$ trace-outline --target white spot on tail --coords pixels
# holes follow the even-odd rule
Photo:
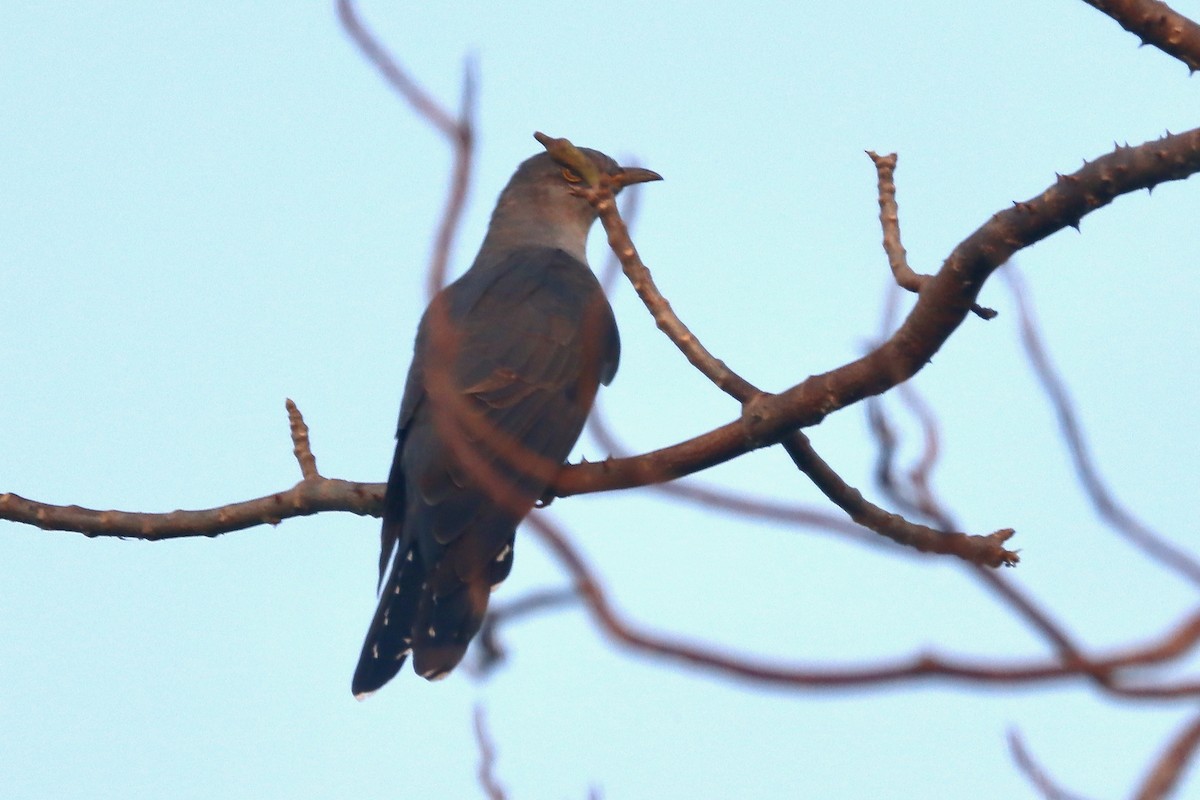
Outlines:
[[[422,677],[430,681],[436,681],[441,680],[448,676],[451,670],[442,670],[435,668],[421,674]]]
[[[512,551],[511,545],[505,545],[505,546],[496,557],[495,560],[497,562],[502,562],[506,560],[510,555]]]

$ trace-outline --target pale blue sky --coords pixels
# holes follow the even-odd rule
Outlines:
[[[395,98],[338,27],[331,2],[6,4],[0,22],[0,490],[52,502],[145,511],[208,507],[280,490],[297,480],[282,403],[292,396],[306,415],[324,475],[382,481],[422,295],[432,225],[442,206],[449,155],[439,139]],[[511,798],[634,797],[1032,797],[1003,740],[1014,725],[1061,782],[1085,795],[1125,796],[1186,710],[1107,701],[1078,684],[1013,691],[928,683],[857,692],[765,691],[613,650],[577,610],[510,628],[511,663],[484,684],[463,673],[430,685],[407,672],[365,704],[352,700],[348,682],[373,605],[378,523],[349,515],[325,515],[219,537],[157,544],[94,539],[0,522],[0,793],[9,798],[477,797],[471,705],[485,702]],[[470,263],[496,194],[540,130],[652,166],[667,179],[646,188],[635,241],[674,307],[712,350],[765,389],[780,389],[855,356],[875,330],[888,267],[879,245],[874,170],[863,150],[896,151],[903,235],[914,267],[930,270],[991,214],[1112,148],[1200,124],[1200,82],[1082,1],[977,3],[705,4],[363,4],[362,15],[432,92],[454,103],[465,54],[476,54],[481,72],[478,171],[454,269]],[[856,662],[934,647],[956,654],[1035,655],[1046,651],[952,562],[893,558],[828,536],[725,517],[639,491],[558,501],[551,511],[571,529],[625,611],[655,628],[796,663]],[[1196,179],[1125,198],[1020,256],[1057,363],[1065,369],[1102,468],[1120,497],[1177,542],[1195,549],[1196,357],[1200,193]],[[1163,630],[1194,603],[1193,589],[1148,565],[1097,521],[1075,487],[1049,411],[1020,355],[1011,303],[999,281],[982,294],[1002,315],[990,324],[970,319],[916,381],[947,426],[937,488],[973,532],[1015,526],[1023,563],[1013,576],[1085,642],[1114,645]],[[619,435],[641,450],[670,443],[730,420],[738,410],[685,364],[624,285],[613,302],[624,339],[622,372],[601,400]],[[776,448],[716,469],[704,478],[785,500],[821,502]],[[876,498],[862,408],[851,408],[811,432],[815,445],[842,474]],[[503,599],[565,579],[531,537],[523,536]],[[1196,19],[1200,1],[1174,4]],[[606,455],[585,439],[580,454]]]

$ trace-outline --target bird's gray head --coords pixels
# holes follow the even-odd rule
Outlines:
[[[597,215],[587,199],[577,195],[574,190],[584,184],[583,178],[571,169],[558,163],[545,151],[527,159],[520,165],[500,195],[490,223],[484,249],[508,250],[518,247],[540,245],[560,248],[586,263],[585,250],[587,235]],[[623,168],[615,160],[596,150],[579,148],[601,172],[609,176],[617,192],[626,185],[662,179],[657,173],[638,167]]]

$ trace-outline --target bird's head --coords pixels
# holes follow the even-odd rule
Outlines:
[[[578,190],[599,184],[603,175],[615,194],[628,185],[663,179],[658,173],[639,167],[622,167],[615,160],[601,152],[586,148],[576,148],[568,143],[569,151],[564,155],[562,150],[541,152],[525,160],[518,168],[499,197],[492,219],[489,234],[513,245],[536,243],[559,247],[582,259],[588,233],[597,216],[595,209]]]

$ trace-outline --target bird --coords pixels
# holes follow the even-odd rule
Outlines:
[[[611,306],[586,260],[586,240],[598,213],[579,190],[588,183],[578,170],[604,175],[615,192],[629,185],[662,179],[659,174],[641,167],[623,167],[600,151],[578,148],[591,166],[541,153],[522,161],[500,194],[479,251],[468,270],[434,296],[419,324],[399,413],[395,451],[386,487],[381,526],[377,608],[368,629],[352,681],[352,694],[363,700],[397,675],[411,654],[414,672],[431,681],[447,676],[461,660],[483,622],[491,593],[511,572],[516,528],[546,491],[580,435],[600,385],[609,385],[617,370],[621,343]]]

